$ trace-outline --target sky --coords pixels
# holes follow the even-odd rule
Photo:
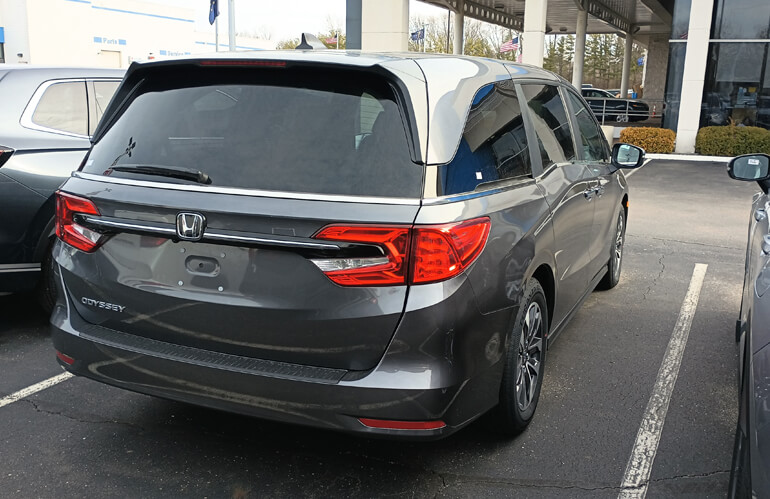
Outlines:
[[[276,42],[299,37],[302,32],[316,33],[329,31],[330,25],[345,29],[346,0],[235,0],[236,32],[253,34],[265,39],[269,33],[271,40]],[[210,30],[213,35],[214,28],[208,25],[209,0],[154,0],[159,3],[195,9],[196,29],[204,32]],[[410,0],[410,16],[430,17],[435,16],[446,16],[446,10],[415,0]],[[219,0],[220,8],[220,37],[226,30],[228,0]]]

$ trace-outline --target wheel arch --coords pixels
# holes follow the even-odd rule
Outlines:
[[[546,263],[542,263],[534,269],[530,277],[537,279],[544,291],[547,305],[549,333],[552,322],[555,300],[555,280],[553,271],[550,265]]]

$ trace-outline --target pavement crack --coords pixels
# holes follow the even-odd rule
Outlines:
[[[444,488],[449,487],[450,483],[447,483],[447,478],[453,484],[473,483],[491,485],[501,485],[526,488],[543,489],[575,490],[588,491],[620,491],[624,489],[620,486],[602,485],[593,486],[589,484],[582,484],[566,482],[556,482],[542,481],[502,479],[452,474],[443,474],[439,473],[444,483]]]
[[[654,240],[659,241],[666,243],[677,243],[689,245],[693,245],[711,248],[724,249],[741,250],[745,249],[744,247],[736,246],[723,245],[693,241],[684,240],[669,238],[658,237],[650,235],[642,234],[635,234],[633,235],[629,235],[630,237],[634,237]]]
[[[643,295],[642,299],[646,300],[648,296],[651,292],[653,287],[657,285],[658,280],[662,278],[666,267],[664,261],[665,253],[660,256],[658,263],[659,267],[660,265],[660,270],[657,276],[653,278],[652,282],[650,284],[647,288]]]
[[[677,475],[670,477],[657,478],[650,481],[650,483],[655,483],[660,482],[677,480],[682,479],[686,479],[707,478],[713,476],[730,473],[730,470],[719,470],[715,471],[697,474],[687,474]]]
[[[75,422],[90,424],[114,424],[121,425],[133,428],[137,428],[145,432],[145,428],[130,422],[106,419],[107,420],[100,420],[82,419],[67,414],[62,411],[55,411],[44,409],[32,399],[24,399],[19,402],[25,402],[31,405],[36,412],[56,416],[60,416]]]

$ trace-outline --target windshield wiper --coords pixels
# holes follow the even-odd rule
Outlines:
[[[122,165],[120,166],[113,166],[109,169],[115,171],[167,177],[193,181],[202,184],[211,184],[212,181],[209,175],[198,170],[190,168],[153,165]]]

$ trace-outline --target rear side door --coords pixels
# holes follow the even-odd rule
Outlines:
[[[577,95],[566,87],[561,88],[570,108],[579,161],[585,165],[593,180],[595,210],[589,249],[593,263],[591,269],[592,276],[599,272],[609,259],[611,242],[616,230],[616,218],[621,206],[624,190],[619,171],[610,162],[610,151],[602,132],[592,115]]]
[[[521,85],[525,97],[533,130],[533,146],[538,148],[543,167],[543,173],[538,179],[538,184],[542,189],[552,212],[552,221],[555,241],[554,254],[556,265],[556,301],[552,325],[557,326],[569,313],[585,293],[590,279],[591,259],[589,250],[594,214],[595,180],[582,162],[578,161],[566,109],[557,85],[552,84],[526,83]]]
[[[403,311],[407,294],[406,275],[407,233],[419,210],[424,168],[412,162],[405,123],[409,116],[389,80],[363,70],[310,68],[301,64],[245,65],[233,66],[180,65],[170,68],[154,67],[127,83],[133,89],[129,104],[108,115],[82,170],[62,188],[66,192],[88,199],[94,206],[79,222],[106,235],[91,254],[60,244],[57,257],[73,307],[84,322],[151,340],[246,357],[337,369],[364,370],[375,367],[389,343]]]

